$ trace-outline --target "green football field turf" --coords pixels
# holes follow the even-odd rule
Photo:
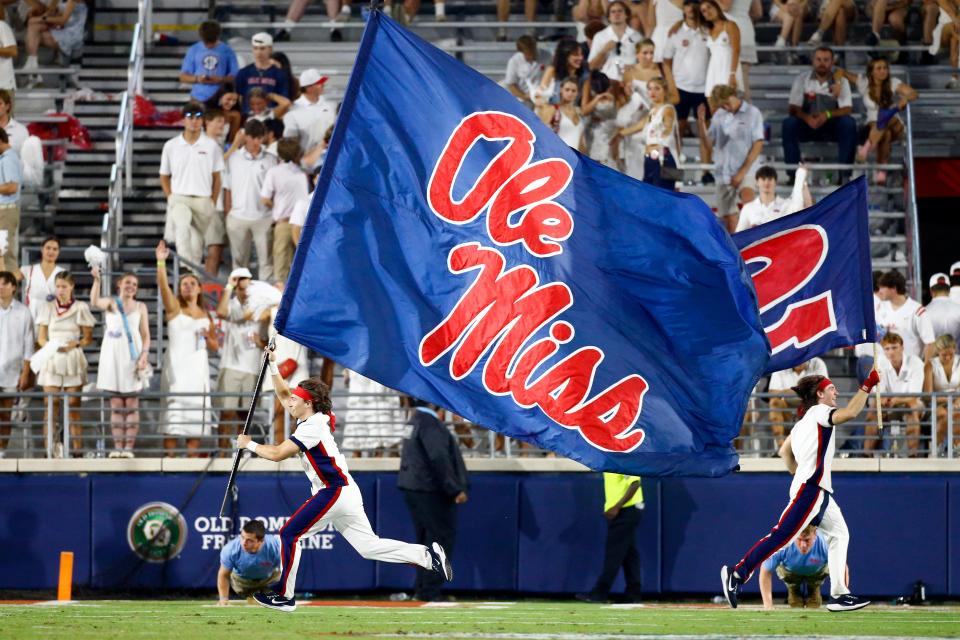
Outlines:
[[[294,613],[281,613],[236,601],[230,607],[218,607],[208,601],[90,601],[64,605],[47,604],[0,604],[0,639],[81,639],[146,638],[258,640],[277,638],[487,638],[509,640],[544,638],[551,640],[591,640],[635,638],[657,636],[726,638],[755,636],[920,637],[960,637],[960,608],[871,606],[862,611],[836,614],[821,610],[793,610],[782,608],[768,612],[751,605],[734,611],[719,605],[679,605],[662,604],[606,606],[569,602],[492,602],[470,601],[427,606],[402,602],[326,601],[309,606],[300,603]]]

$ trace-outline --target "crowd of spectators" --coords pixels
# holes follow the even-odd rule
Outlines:
[[[838,162],[889,161],[892,145],[904,136],[898,114],[918,93],[891,74],[888,58],[873,54],[863,74],[840,68],[833,50],[821,44],[827,32],[841,45],[857,9],[850,0],[822,2],[809,70],[796,77],[785,108],[782,134],[785,162],[799,166],[791,198],[777,196],[778,172],[762,162],[770,127],[750,100],[749,69],[758,62],[753,22],[763,17],[760,2],[747,0],[581,0],[571,10],[578,25],[576,37],[560,37],[551,58],[529,33],[518,38],[502,84],[572,146],[598,161],[662,188],[677,189],[684,137],[698,137],[703,184],[714,184],[718,216],[732,234],[813,204],[800,160],[803,141],[835,142]],[[222,448],[243,420],[276,305],[263,287],[279,292],[285,283],[339,106],[323,94],[328,78],[312,67],[295,75],[287,58],[273,46],[290,38],[286,30],[251,37],[250,63],[242,67],[215,20],[199,25],[199,41],[187,50],[178,79],[190,87],[181,133],[165,143],[158,174],[167,202],[164,239],[157,249],[157,269],[168,343],[162,365],[161,388],[174,393],[166,402],[160,430],[171,455],[183,443],[189,455],[197,455],[202,437],[219,433]],[[27,132],[13,117],[13,61],[19,52],[10,25],[0,20],[0,237],[5,271],[0,272],[0,307],[6,310],[4,273],[12,273],[14,289],[21,288],[38,350],[52,353],[35,373],[45,391],[79,391],[87,381],[83,348],[92,341],[93,311],[103,312],[103,333],[96,388],[110,394],[110,420],[115,457],[131,457],[139,427],[138,393],[149,386],[150,325],[145,304],[136,300],[138,277],[126,273],[117,280],[116,296],[102,296],[96,269],[89,305],[74,298],[74,278],[57,263],[59,240],[45,241],[38,265],[19,266],[16,261],[20,182],[18,150]],[[883,346],[890,403],[899,400],[896,379],[917,379],[916,344],[925,345],[919,373],[923,390],[956,389],[954,347],[944,336],[898,325],[920,315],[895,282],[877,307],[888,329]],[[390,390],[349,371],[353,430],[345,439],[346,447],[373,456],[396,448],[407,407],[382,398]],[[49,6],[30,0],[24,24],[27,69],[38,67],[38,48],[44,46],[71,57],[81,44],[87,6],[82,0],[53,1]],[[956,68],[958,10],[955,0],[923,1],[925,63],[944,46]],[[798,43],[812,7],[805,0],[774,0],[768,17],[782,24],[776,47]],[[897,41],[905,44],[908,1],[876,0],[868,11],[873,20],[868,45],[883,44],[881,31],[887,23]],[[774,440],[782,438],[790,403],[784,391],[793,377],[826,368],[818,359],[770,379],[770,390],[784,397],[771,402]],[[201,275],[218,276],[225,265],[230,280],[213,312],[204,302]],[[908,450],[915,452],[922,408],[907,396],[892,408],[908,409]],[[165,273],[169,243],[195,272],[182,275],[174,292]],[[854,85],[863,98],[866,124],[860,148],[852,98]],[[32,383],[31,373],[7,366],[4,391]],[[409,0],[390,9],[407,24],[415,18],[420,2]],[[351,4],[332,0],[325,3],[330,19],[349,20]],[[306,370],[306,353],[292,343],[289,375]],[[942,291],[935,303],[948,316],[960,308]],[[309,2],[292,2],[287,20],[297,23]],[[220,351],[220,375],[212,382],[209,354]],[[70,430],[78,439],[82,430],[78,413],[70,412]],[[877,433],[867,426],[863,447],[869,451]],[[509,19],[509,2],[498,2],[498,19]],[[524,4],[529,20],[535,17],[536,3]],[[444,4],[436,3],[436,18],[445,19]],[[220,392],[214,404],[203,395],[210,391]],[[874,181],[884,183],[885,173],[876,171]],[[59,415],[43,421],[57,426]]]

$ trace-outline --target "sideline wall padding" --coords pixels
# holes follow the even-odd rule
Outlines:
[[[220,548],[232,532],[231,522],[217,517],[225,483],[223,474],[201,477],[191,473],[13,475],[0,475],[0,567],[0,588],[52,588],[56,585],[59,550],[75,551],[75,584],[119,588],[214,588]],[[600,569],[606,525],[602,515],[602,482],[598,473],[473,473],[469,502],[460,508],[454,589],[566,594],[590,590]],[[960,477],[953,473],[835,473],[834,488],[851,533],[849,561],[856,593],[891,597],[909,594],[916,579],[923,580],[932,596],[960,595]],[[646,507],[638,532],[645,594],[717,593],[720,564],[736,562],[751,544],[772,527],[787,503],[790,478],[784,474],[750,473],[719,479],[644,479]],[[300,591],[410,590],[415,574],[410,567],[365,561],[334,531],[323,531],[302,549]],[[242,473],[239,482],[239,516],[264,518],[274,534],[309,495],[309,486],[301,473]],[[181,555],[161,564],[139,561],[127,541],[128,523],[140,506],[156,500],[182,507],[187,536]],[[413,541],[413,528],[394,472],[355,473],[373,528],[382,536]],[[758,592],[755,578],[746,587],[748,593]],[[613,590],[623,589],[622,576]]]

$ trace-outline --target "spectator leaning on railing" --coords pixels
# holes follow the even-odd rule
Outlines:
[[[0,129],[0,253],[2,253],[4,270],[16,274],[19,270],[17,255],[19,251],[19,235],[20,213],[19,202],[22,177],[20,157],[12,148],[6,131]]]
[[[191,84],[191,98],[214,108],[217,104],[207,104],[218,92],[225,83],[232,82],[239,69],[236,55],[230,46],[220,40],[221,28],[219,23],[212,20],[202,22],[198,29],[200,41],[195,43],[187,50],[181,66],[179,79],[182,83]]]
[[[944,273],[938,273],[931,276],[929,283],[931,300],[926,306],[926,316],[928,317],[935,336],[949,335],[956,339],[960,340],[960,305],[950,299],[950,278]]]
[[[151,340],[147,304],[135,300],[140,282],[134,273],[125,273],[116,281],[118,295],[114,297],[101,297],[100,268],[94,267],[92,271],[93,283],[91,289],[90,306],[104,312],[104,330],[97,370],[97,389],[110,393],[110,422],[115,449],[107,457],[116,458],[132,458],[135,441],[139,430],[139,399],[136,394],[143,390],[149,382],[149,351]]]
[[[881,405],[884,410],[884,422],[887,426],[892,420],[900,419],[906,423],[907,448],[912,458],[919,452],[920,416],[925,407],[921,398],[909,394],[920,394],[923,390],[925,368],[923,360],[916,356],[906,353],[903,339],[896,333],[888,332],[881,341],[885,357],[878,368],[881,380],[879,387],[882,399]],[[878,429],[875,410],[868,414],[865,430],[864,451],[874,451],[877,446]],[[900,410],[895,412],[889,410]]]
[[[65,391],[78,394],[86,382],[88,365],[82,349],[92,343],[94,319],[86,303],[74,297],[75,280],[68,271],[57,274],[55,281],[55,298],[44,307],[38,319],[39,332],[37,342],[41,349],[33,358],[37,359],[42,354],[42,363],[38,372],[38,384],[42,386],[45,393],[52,394]],[[68,398],[70,424],[71,446],[74,456],[78,456],[82,445],[82,430],[79,411],[81,397],[77,395]],[[46,440],[47,427],[51,420],[56,424],[63,410],[56,401],[53,405],[53,415],[44,415],[43,432]],[[54,451],[55,458],[61,450],[58,441]]]
[[[0,271],[0,390],[4,395],[0,399],[0,458],[4,457],[11,429],[12,415],[12,408],[19,392],[29,391],[31,386],[30,364],[29,359],[33,354],[35,337],[33,320],[28,308],[15,299],[17,288],[17,281],[13,274],[7,271]]]
[[[167,141],[163,147],[159,172],[161,187],[167,199],[166,224],[163,239],[175,243],[180,256],[196,264],[202,261],[205,235],[215,216],[215,202],[220,190],[223,154],[217,143],[203,134],[203,108],[199,103],[189,102],[184,108],[183,133]]]
[[[956,394],[960,387],[960,360],[956,355],[957,342],[950,334],[943,334],[938,337],[934,344],[936,355],[925,364],[923,389],[925,393],[947,393]],[[948,398],[937,398],[936,415],[938,454],[943,455],[947,447]],[[960,448],[960,397],[951,397],[954,449]]]
[[[857,137],[856,123],[852,116],[852,95],[847,78],[835,79],[833,75],[834,53],[829,47],[820,46],[813,54],[812,70],[798,75],[792,85],[789,100],[789,116],[783,121],[782,130],[785,163],[796,165],[801,161],[800,143],[809,141],[836,142],[838,147],[837,162],[841,164],[853,163]],[[841,176],[850,173],[841,171]]]

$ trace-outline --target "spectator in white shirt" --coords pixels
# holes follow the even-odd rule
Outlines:
[[[783,198],[776,194],[778,176],[775,168],[766,165],[759,168],[755,175],[758,192],[757,197],[744,205],[740,213],[736,229],[737,232],[749,229],[812,206],[813,202],[806,180],[807,172],[803,165],[797,171],[792,194],[789,199]]]
[[[800,143],[809,141],[836,142],[838,146],[837,161],[842,164],[853,164],[857,137],[857,127],[852,115],[852,96],[849,83],[845,78],[836,79],[833,74],[834,54],[830,47],[821,46],[816,49],[813,56],[812,70],[798,75],[792,86],[789,99],[789,116],[783,121],[782,130],[785,163],[796,165],[801,161]],[[840,172],[845,175],[849,172]]]
[[[266,345],[260,330],[260,322],[269,316],[269,309],[265,310],[266,317],[255,317],[256,311],[250,303],[249,288],[252,282],[252,274],[247,268],[239,268],[232,271],[219,301],[216,311],[218,317],[225,321],[225,336],[222,350],[216,391],[230,395],[215,398],[215,406],[222,410],[219,426],[219,447],[224,450],[229,449],[229,437],[238,433],[246,414],[259,370],[262,350]]]
[[[167,200],[166,225],[164,235],[165,241],[175,243],[179,255],[195,264],[201,264],[205,235],[215,216],[215,207],[221,184],[221,172],[224,168],[222,151],[216,142],[203,134],[203,106],[192,101],[184,107],[183,133],[165,143],[161,156],[160,183]]]
[[[728,232],[733,233],[737,227],[739,209],[736,202],[749,202],[755,198],[755,177],[764,143],[764,127],[762,114],[756,107],[741,99],[734,88],[728,85],[716,85],[710,97],[718,108],[708,128],[706,124],[706,109],[702,104],[698,109],[698,121],[701,136],[709,146],[717,151],[716,174],[716,215],[724,220]]]
[[[214,212],[209,225],[204,234],[204,241],[207,251],[204,267],[205,271],[215,277],[218,273],[222,260],[223,250],[227,240],[223,208],[222,188],[215,194],[216,198]],[[225,113],[220,108],[207,108],[204,114],[204,131],[206,136],[217,142],[218,146],[222,149],[227,137],[227,121]],[[221,188],[226,176],[225,171],[220,182]]]
[[[534,107],[531,99],[532,91],[538,87],[546,67],[551,62],[548,54],[538,49],[536,39],[528,33],[519,37],[516,42],[517,52],[507,61],[505,76],[502,85],[528,107]]]
[[[925,360],[932,356],[933,343],[936,337],[924,307],[914,300],[906,296],[906,279],[902,273],[893,270],[883,274],[879,282],[879,295],[884,301],[879,310],[877,321],[878,330],[881,326],[885,332],[896,333],[902,340],[904,352]]]
[[[0,271],[0,388],[6,395],[0,399],[0,458],[4,457],[11,429],[11,412],[17,393],[31,390],[29,359],[33,354],[35,338],[34,325],[30,311],[27,307],[15,299],[17,288],[17,280],[12,272]]]
[[[0,89],[5,89],[11,91],[16,91],[16,84],[13,63],[18,54],[17,42],[12,29],[6,20],[6,16],[5,7],[0,6]]]
[[[6,131],[11,145],[14,150],[19,155],[23,145],[29,136],[28,128],[13,117],[14,100],[12,90],[0,89],[0,127]]]
[[[950,300],[950,280],[946,273],[937,273],[930,277],[929,286],[932,300],[926,305],[926,314],[930,321],[935,336],[949,335],[956,339],[960,339],[960,305]]]
[[[676,103],[676,110],[681,137],[689,135],[689,124],[688,120],[691,115],[695,118],[699,105],[707,105],[707,100],[704,94],[709,54],[706,43],[706,37],[700,26],[699,0],[685,0],[683,6],[683,20],[670,27],[667,36],[663,53],[663,72],[668,84],[675,93],[671,100]],[[702,162],[710,163],[711,159],[706,142],[700,140],[700,151]]]
[[[274,274],[278,282],[286,282],[292,261],[295,247],[290,220],[291,215],[298,200],[306,198],[309,192],[307,175],[300,166],[301,150],[299,143],[295,138],[284,137],[277,146],[280,163],[267,171],[260,193],[262,204],[272,210],[273,225],[273,256]]]
[[[939,335],[935,343],[934,348],[937,355],[926,363],[924,379],[924,393],[956,393],[960,388],[960,360],[956,356],[956,340],[949,334]],[[936,414],[938,453],[944,453],[947,446],[947,424],[948,420],[947,411],[947,398],[937,398]],[[954,449],[960,448],[960,402],[955,396],[952,401],[953,419]]]
[[[284,131],[282,137],[292,137],[298,139],[301,148],[304,152],[320,144],[327,129],[335,123],[337,112],[337,104],[326,99],[323,94],[328,78],[315,69],[310,68],[303,71],[299,77],[301,95],[294,102],[289,112],[283,117]]]
[[[259,280],[270,281],[273,274],[271,243],[271,232],[272,220],[270,210],[262,203],[260,194],[267,171],[278,163],[276,158],[266,153],[261,144],[266,130],[261,122],[249,119],[244,127],[243,147],[230,155],[228,162],[229,184],[225,185],[224,205],[227,232],[233,261],[233,268],[249,268],[252,245],[257,249]]]
[[[888,332],[881,341],[886,360],[878,369],[881,379],[879,387],[882,399],[881,407],[885,410],[883,419],[888,420],[897,417],[906,422],[907,447],[912,457],[919,449],[920,424],[920,414],[924,408],[922,400],[918,397],[904,394],[920,394],[923,389],[925,369],[924,362],[919,358],[905,352],[903,339],[896,333]],[[871,411],[867,418],[865,429],[864,451],[876,450],[878,430],[875,412]]]
[[[816,375],[829,377],[826,365],[822,359],[815,357],[790,369],[774,372],[771,376],[769,384],[769,394],[780,394],[770,398],[770,414],[771,430],[776,441],[776,447],[777,451],[782,444],[786,433],[785,423],[795,419],[791,417],[788,421],[785,415],[785,410],[799,407],[800,400],[792,389],[802,377]]]
[[[620,0],[614,0],[608,4],[607,15],[609,26],[595,35],[590,50],[588,61],[590,70],[599,70],[611,80],[621,80],[624,69],[635,62],[636,46],[642,38],[640,34],[628,25],[628,20],[631,14],[631,10],[627,3]]]
[[[950,299],[955,303],[960,304],[960,262],[954,262],[950,268]]]

